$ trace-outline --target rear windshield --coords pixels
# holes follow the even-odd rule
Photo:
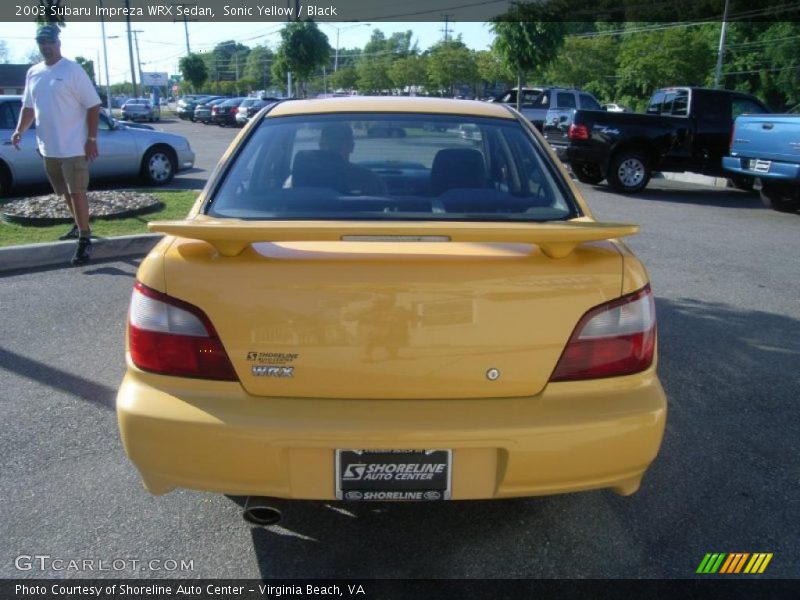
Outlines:
[[[340,114],[330,115],[265,118],[233,158],[219,188],[213,194],[205,212],[211,216],[250,219],[285,219],[538,221],[561,220],[579,216],[579,210],[566,185],[533,136],[517,120],[450,116],[394,114]]]

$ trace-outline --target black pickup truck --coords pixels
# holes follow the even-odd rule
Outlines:
[[[544,134],[562,160],[569,162],[576,177],[584,183],[596,184],[605,179],[617,191],[631,193],[646,188],[653,171],[672,172],[688,171],[713,176],[732,177],[722,168],[722,159],[728,152],[733,122],[738,115],[745,113],[765,113],[772,112],[754,96],[738,92],[690,87],[674,87],[659,90],[651,97],[646,114],[577,110],[572,120],[546,124]],[[752,186],[752,179],[739,177],[732,180],[736,186],[745,189]]]

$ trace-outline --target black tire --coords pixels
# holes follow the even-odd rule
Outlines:
[[[731,186],[742,191],[754,193],[754,187],[755,179],[751,177],[735,175],[728,178]]]
[[[606,178],[609,184],[614,190],[624,193],[633,193],[643,190],[649,182],[652,173],[648,158],[643,152],[636,150],[621,151],[612,157]]]
[[[0,162],[0,198],[6,197],[10,193],[11,183],[11,177],[6,165]]]
[[[770,182],[762,180],[762,186],[760,193],[762,203],[768,208],[781,212],[794,212],[800,209],[800,187],[782,182]]]
[[[141,172],[145,181],[151,185],[165,185],[173,180],[177,168],[177,161],[173,151],[169,148],[162,146],[156,146],[148,150],[143,157]]]
[[[604,177],[599,166],[586,164],[578,164],[576,165],[572,165],[572,171],[577,179],[581,182],[587,184],[596,185],[603,181]]]

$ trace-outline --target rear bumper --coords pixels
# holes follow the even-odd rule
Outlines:
[[[338,448],[453,449],[452,499],[484,499],[540,495],[605,488],[627,495],[636,491],[646,469],[657,455],[665,428],[666,398],[653,369],[640,375],[594,381],[551,384],[541,394],[532,397],[460,400],[358,400],[254,397],[246,394],[238,383],[199,381],[146,374],[130,366],[117,396],[118,423],[126,452],[140,472],[147,490],[159,495],[178,487],[240,495],[254,495],[296,499],[335,499],[334,450]]]
[[[723,168],[727,171],[747,176],[765,179],[787,180],[800,182],[800,163],[791,163],[775,161],[770,161],[769,171],[759,171],[749,168],[749,158],[727,156],[723,158]]]

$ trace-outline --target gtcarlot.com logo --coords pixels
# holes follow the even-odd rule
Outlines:
[[[194,561],[181,559],[149,559],[115,558],[109,559],[56,557],[38,554],[36,555],[20,555],[15,558],[14,566],[19,571],[58,572],[90,572],[94,571],[113,572],[131,572],[154,571],[169,572],[194,570]]]
[[[707,553],[696,570],[697,574],[763,574],[773,557],[773,553]]]

